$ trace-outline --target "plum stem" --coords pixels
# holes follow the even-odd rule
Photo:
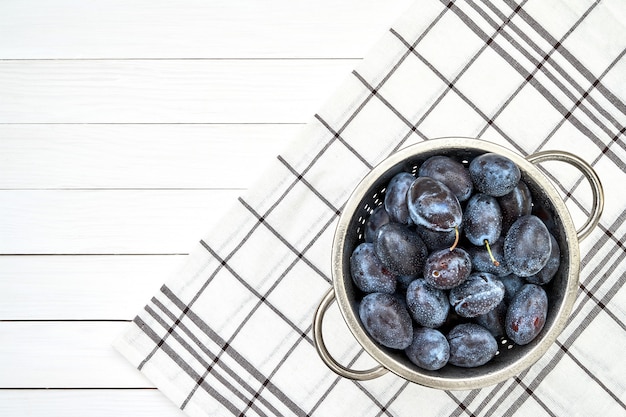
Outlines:
[[[458,244],[460,238],[459,233],[458,227],[455,226],[455,240],[453,244],[449,249],[450,252],[454,250]]]
[[[486,246],[488,253],[491,259],[493,264],[497,267],[501,265],[500,264],[495,258],[492,253],[489,243],[487,239],[485,239],[484,242]]]

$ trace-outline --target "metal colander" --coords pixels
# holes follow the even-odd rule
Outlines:
[[[565,327],[578,291],[580,257],[578,242],[586,237],[598,223],[603,207],[603,194],[600,181],[593,169],[577,156],[562,151],[547,151],[524,157],[506,148],[483,140],[463,138],[443,138],[430,140],[404,148],[390,156],[372,170],[361,182],[350,196],[338,223],[332,249],[333,286],[323,299],[314,316],[314,337],[319,355],[332,370],[343,377],[362,380],[374,378],[390,371],[412,382],[439,389],[472,389],[494,384],[519,374],[542,356]],[[487,152],[495,152],[507,157],[517,164],[533,198],[533,213],[543,219],[561,247],[561,263],[557,274],[546,287],[549,300],[549,308],[546,322],[541,334],[527,346],[514,345],[505,338],[499,339],[499,351],[495,358],[483,366],[472,368],[464,368],[448,365],[437,371],[424,370],[411,363],[403,352],[383,347],[372,340],[363,327],[358,316],[358,304],[363,295],[353,284],[350,274],[349,262],[352,252],[363,240],[365,222],[374,208],[383,203],[386,185],[392,177],[402,171],[416,173],[420,165],[432,155],[447,155],[467,165],[476,156]],[[563,200],[552,183],[535,164],[548,160],[565,162],[579,169],[591,184],[593,204],[589,218],[577,232]],[[322,333],[322,323],[325,311],[335,298],[346,323],[356,340],[379,365],[369,370],[352,370],[338,363],[327,350]]]

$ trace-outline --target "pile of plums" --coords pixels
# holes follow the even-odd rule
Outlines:
[[[477,367],[489,362],[498,352],[498,338],[507,338],[517,345],[529,344],[543,329],[547,317],[548,299],[544,286],[555,276],[560,264],[560,250],[557,241],[540,218],[532,214],[533,202],[529,188],[521,179],[519,167],[510,159],[496,153],[483,153],[466,162],[442,155],[433,156],[422,163],[415,173],[399,172],[386,185],[383,204],[372,210],[364,225],[363,241],[355,248],[350,258],[350,277],[363,295],[359,302],[359,316],[364,327],[374,341],[385,347],[404,351],[411,362],[424,369],[437,370],[449,364],[461,367]]]

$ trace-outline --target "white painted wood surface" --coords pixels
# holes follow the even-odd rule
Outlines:
[[[19,390],[0,390],[0,401],[3,416],[36,416],[59,417],[103,417],[120,416],[181,417],[185,415],[171,402],[156,389],[129,389],[125,390],[113,389],[61,389],[27,390],[21,389]]]
[[[358,60],[142,60],[138,61],[118,60],[33,60],[3,61],[0,73],[0,119],[7,123],[277,123],[306,122],[328,95],[327,91],[334,91]]]
[[[370,46],[411,3],[406,0],[294,0],[137,0],[130,2],[122,0],[3,0],[1,4],[0,41],[3,58],[20,59],[77,59],[112,58],[130,59],[145,58],[182,58],[186,59],[207,58],[362,58]]]
[[[181,416],[181,412],[111,348],[111,342],[173,271],[185,261],[186,254],[213,221],[217,221],[242,190],[246,189],[306,122],[412,0],[318,0],[314,1],[256,0],[1,0],[0,5],[0,416]]]
[[[20,124],[0,126],[0,189],[234,189],[246,188],[251,178],[276,156],[285,144],[301,130],[303,125],[293,124],[64,124],[53,125]]]
[[[202,235],[201,230],[205,230],[224,215],[241,191],[220,189],[198,190],[139,190],[135,189],[113,190],[67,190],[39,190],[5,190],[1,192],[3,202],[0,206],[0,252],[6,254],[170,254],[188,253]]]
[[[186,260],[187,255],[100,255],[70,256],[29,255],[25,256],[0,256],[0,292],[2,299],[0,306],[0,316],[4,320],[30,321],[35,320],[130,320],[138,311],[162,285],[164,277],[178,270]]]

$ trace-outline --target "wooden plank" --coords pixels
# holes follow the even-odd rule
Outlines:
[[[0,189],[98,188],[248,188],[256,173],[262,171],[300,130],[303,126],[266,124],[256,125],[186,125],[182,124],[130,125],[106,124],[78,125],[0,125]]]
[[[369,47],[413,1],[411,0],[341,0],[319,0],[312,2],[277,0],[258,2],[243,0],[181,0],[169,1],[141,0],[129,2],[122,0],[57,0],[51,1],[21,0],[17,1],[4,1],[0,7],[0,59],[118,58],[245,57],[362,57]]]
[[[112,389],[79,390],[63,389],[61,390],[0,390],[0,416],[56,417],[103,417],[122,416],[145,417],[182,417],[186,415],[159,391],[155,389],[140,389],[116,390]]]
[[[127,256],[119,255],[91,256],[0,256],[0,263],[0,320],[131,320],[158,290],[167,279],[180,268],[187,259],[187,255],[163,255]]]
[[[222,218],[241,192],[237,190],[43,190],[2,190],[0,197],[0,254],[185,254],[194,248],[200,238],[209,231],[211,225]]]
[[[112,346],[113,342],[129,324],[125,322],[0,322],[0,364],[0,388],[118,388],[123,387],[144,388],[154,387],[145,377],[126,361],[121,356]]]
[[[348,75],[357,62],[353,60],[232,60],[81,61],[0,61],[0,123],[301,123],[310,121],[315,113]]]

